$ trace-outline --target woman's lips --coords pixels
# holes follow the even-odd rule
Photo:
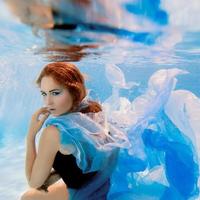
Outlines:
[[[48,109],[50,112],[55,111],[55,109]]]

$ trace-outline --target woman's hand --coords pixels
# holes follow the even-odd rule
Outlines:
[[[34,136],[38,133],[42,126],[44,122],[48,117],[50,113],[49,112],[46,107],[43,107],[41,108],[35,112],[32,116],[29,128],[29,133],[33,136]]]

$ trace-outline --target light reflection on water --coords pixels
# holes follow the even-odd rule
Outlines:
[[[111,93],[111,87],[105,76],[105,64],[112,63],[117,64],[124,73],[127,81],[134,81],[141,84],[140,86],[129,90],[121,89],[121,94],[132,100],[137,96],[144,92],[147,86],[147,80],[153,72],[161,68],[171,68],[176,67],[190,71],[190,74],[180,77],[176,88],[186,89],[191,91],[198,96],[200,96],[200,81],[199,83],[200,72],[199,67],[200,59],[199,55],[200,33],[196,32],[184,33],[177,30],[166,30],[154,46],[150,46],[137,42],[133,42],[128,38],[124,38],[108,33],[97,33],[86,30],[81,32],[70,30],[68,32],[58,31],[56,33],[52,31],[38,31],[39,37],[33,35],[31,28],[20,23],[12,16],[5,18],[0,19],[1,24],[0,35],[0,45],[1,49],[0,66],[0,154],[1,157],[0,164],[1,169],[0,174],[1,180],[0,187],[1,199],[15,199],[26,187],[26,183],[24,173],[24,138],[28,124],[28,120],[32,112],[42,104],[40,98],[33,81],[44,63],[51,61],[68,61],[75,62],[81,69],[85,73],[89,75],[87,86],[98,94],[101,101],[105,100]]]

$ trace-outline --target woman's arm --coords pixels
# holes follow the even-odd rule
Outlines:
[[[38,153],[36,153],[35,141],[36,135],[39,131],[42,126],[42,125],[48,116],[48,111],[44,108],[39,109],[35,114],[33,114],[27,138],[26,145],[27,143],[26,158],[26,175],[29,186],[34,188],[38,188],[43,184],[44,184],[48,177],[51,171],[54,159],[57,152],[59,148],[59,133],[56,127],[50,126],[44,129],[44,130],[40,138],[39,146],[38,149]],[[43,114],[42,118],[41,114]]]
[[[26,141],[26,160],[25,169],[27,181],[29,182],[31,174],[32,169],[36,156],[35,138],[35,135],[33,133],[29,132],[28,133]]]
[[[45,182],[44,183],[41,187],[37,188],[39,190],[45,190],[43,191],[48,192],[48,187],[53,184],[59,180],[60,180],[61,177],[60,176],[57,172],[53,171],[52,171]]]

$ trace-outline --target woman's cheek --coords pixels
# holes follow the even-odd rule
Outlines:
[[[71,99],[68,98],[64,95],[60,97],[59,102],[58,102],[60,106],[65,108],[68,107],[66,108],[71,107],[72,101],[71,103]]]

